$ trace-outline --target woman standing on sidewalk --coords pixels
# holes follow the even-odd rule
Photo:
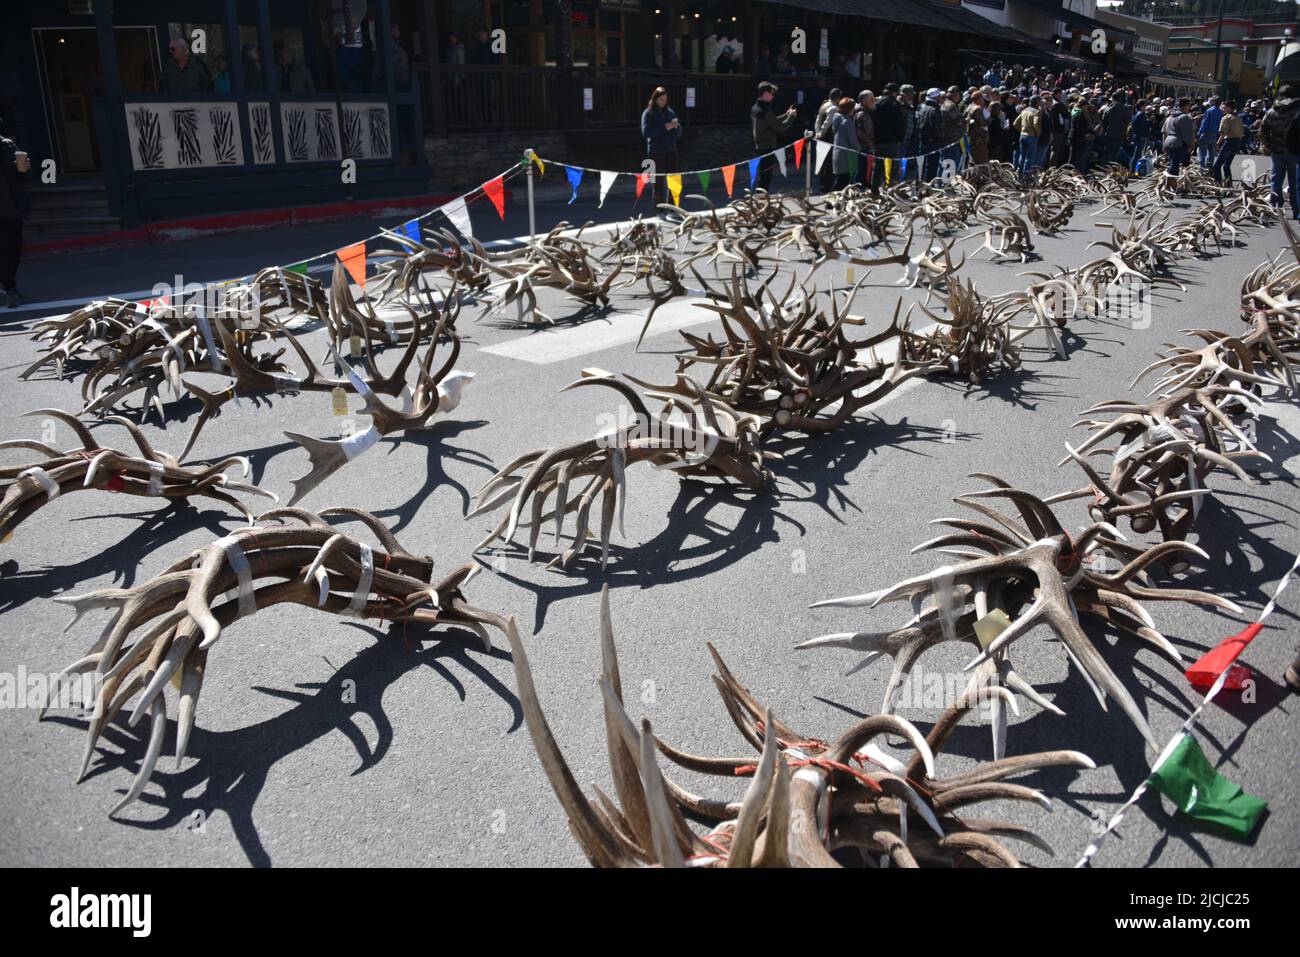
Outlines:
[[[653,202],[656,207],[665,200],[667,188],[666,174],[680,171],[677,144],[681,131],[681,125],[674,111],[668,107],[668,91],[662,87],[656,87],[641,118],[641,131],[646,143],[647,154],[653,165],[649,170],[653,176]]]
[[[0,135],[0,282],[8,308],[16,308],[20,302],[16,281],[16,275],[21,256],[22,244],[22,220],[30,211],[30,203],[21,176],[30,170],[30,162],[26,153],[18,149],[13,140]]]
[[[850,184],[858,152],[861,148],[854,120],[854,100],[850,97],[843,97],[839,102],[835,111],[830,116],[833,144],[835,148],[832,160],[835,174],[834,187],[837,191]]]

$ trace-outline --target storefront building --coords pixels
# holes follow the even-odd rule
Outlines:
[[[393,19],[389,0],[372,2],[245,0],[72,0],[28,2],[8,4],[9,26],[1,58],[10,65],[0,77],[8,117],[4,124],[34,157],[53,159],[54,186],[71,190],[67,206],[80,205],[122,225],[222,211],[425,192],[430,172],[422,157],[421,97]]]

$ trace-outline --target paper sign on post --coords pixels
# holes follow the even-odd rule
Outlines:
[[[584,111],[592,111],[594,108],[594,99],[593,88],[588,87],[584,87],[583,92],[583,107]]]
[[[696,105],[696,87],[687,87],[685,97],[685,106],[688,108],[694,108]]]

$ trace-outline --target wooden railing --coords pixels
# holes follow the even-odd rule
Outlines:
[[[697,74],[681,72],[473,66],[445,67],[424,70],[429,80],[421,85],[429,92],[424,112],[427,133],[547,130],[566,131],[636,128],[652,90],[659,85],[668,90],[671,106],[692,125],[747,124],[755,95],[756,78],[746,74]],[[777,77],[781,90],[778,100],[789,103],[801,89],[813,109],[823,96],[815,77]],[[591,109],[585,109],[585,89],[591,89]],[[694,106],[687,107],[689,89],[694,88]]]

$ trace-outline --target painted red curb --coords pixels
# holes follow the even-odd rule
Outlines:
[[[394,216],[425,213],[457,198],[460,194],[450,194],[339,202],[300,207],[259,210],[157,222],[130,229],[77,236],[29,241],[24,244],[24,254],[85,252],[105,248],[171,242],[203,236],[242,232],[270,227],[338,222],[387,210]]]

